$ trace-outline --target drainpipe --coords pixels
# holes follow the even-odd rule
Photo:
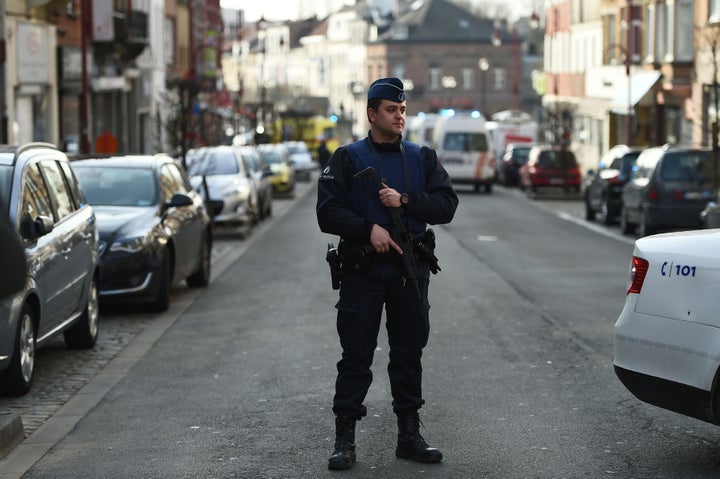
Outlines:
[[[82,85],[80,105],[80,153],[86,155],[90,153],[89,130],[89,71],[87,62],[88,50],[88,45],[92,31],[92,9],[91,0],[81,0],[81,53],[82,57],[81,61],[82,69]]]
[[[8,132],[7,128],[8,124],[6,103],[6,40],[5,42],[6,34],[6,3],[4,0],[0,0],[0,143],[8,143]]]

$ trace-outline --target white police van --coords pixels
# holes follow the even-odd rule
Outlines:
[[[482,187],[490,194],[495,178],[496,171],[495,164],[496,158],[490,135],[487,128],[485,118],[477,112],[469,112],[438,116],[434,124],[432,146],[436,151],[439,159],[448,173],[453,184],[471,184],[477,192]]]

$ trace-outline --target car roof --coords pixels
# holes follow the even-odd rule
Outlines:
[[[11,166],[15,164],[18,159],[23,153],[34,150],[45,150],[49,149],[59,154],[64,158],[67,156],[57,148],[55,145],[43,142],[31,142],[21,145],[16,145],[0,144],[0,164]]]

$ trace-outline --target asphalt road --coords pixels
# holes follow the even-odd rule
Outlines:
[[[446,459],[439,465],[422,465],[396,459],[393,454],[395,431],[386,372],[387,343],[382,332],[374,366],[375,380],[366,400],[370,415],[358,424],[358,465],[344,477],[419,478],[566,478],[609,477],[636,478],[718,477],[716,427],[638,402],[622,387],[612,372],[612,326],[622,307],[633,238],[584,222],[581,202],[548,195],[529,201],[517,191],[498,188],[491,196],[461,191],[461,206],[452,224],[436,228],[442,272],[431,283],[431,338],[424,356],[426,405],[421,412],[427,441],[443,450]],[[171,478],[320,478],[337,476],[325,468],[333,439],[331,403],[338,350],[333,307],[337,293],[331,290],[324,255],[325,244],[333,239],[317,231],[312,187],[240,246],[237,241],[218,258],[211,286],[203,291],[177,290],[169,312],[156,318],[139,318],[148,325],[0,465],[0,478],[130,477]]]

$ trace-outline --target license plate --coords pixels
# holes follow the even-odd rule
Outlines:
[[[710,191],[686,191],[683,198],[692,200],[701,199],[708,199],[712,196]]]
[[[553,185],[561,185],[564,183],[562,178],[550,178],[549,183]]]

